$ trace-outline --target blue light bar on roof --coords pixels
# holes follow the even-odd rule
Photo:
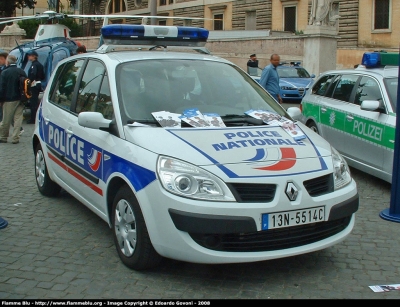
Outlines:
[[[363,56],[361,64],[368,68],[380,67],[388,65],[389,66],[399,66],[399,53],[377,52],[367,52],[363,54]]]
[[[102,27],[101,30],[102,37],[106,44],[121,45],[155,45],[184,46],[203,47],[206,43],[208,38],[209,32],[207,29],[194,27],[168,26],[142,25],[115,24],[113,25],[107,25]]]
[[[367,67],[367,68],[380,67],[380,53],[378,52],[367,52],[363,54],[363,56],[361,64]]]

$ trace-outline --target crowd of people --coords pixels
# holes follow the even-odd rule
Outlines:
[[[44,67],[38,60],[38,55],[36,51],[31,50],[27,52],[28,60],[26,72],[17,66],[17,58],[13,55],[4,52],[0,52],[0,139],[0,143],[7,143],[11,126],[13,126],[11,137],[11,144],[18,144],[21,135],[24,131],[22,127],[23,113],[25,105],[21,100],[20,77],[23,76],[29,78],[31,82],[31,92],[32,96],[29,100],[30,106],[30,118],[26,124],[34,124],[39,103],[39,95],[42,90],[41,81],[45,79]]]

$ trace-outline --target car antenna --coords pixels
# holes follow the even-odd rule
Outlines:
[[[23,51],[19,44],[18,43],[17,39],[15,39],[17,46],[20,52],[23,53]]]

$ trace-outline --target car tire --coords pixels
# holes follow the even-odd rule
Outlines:
[[[315,122],[311,121],[312,122],[307,123],[307,127],[308,127],[313,131],[318,134],[319,134],[318,128]]]
[[[42,195],[51,197],[55,196],[60,192],[61,188],[58,184],[53,181],[50,177],[47,170],[47,165],[45,159],[44,153],[40,144],[37,144],[35,151],[35,177],[38,189]]]
[[[117,193],[112,206],[112,225],[114,241],[118,254],[124,264],[128,267],[135,270],[143,270],[153,268],[160,264],[162,257],[155,250],[151,242],[142,212],[136,198],[128,186],[123,186]]]

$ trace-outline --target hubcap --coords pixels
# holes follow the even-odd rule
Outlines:
[[[115,233],[118,243],[120,249],[123,254],[128,257],[132,256],[134,252],[137,240],[137,236],[136,227],[135,217],[133,211],[131,207],[127,201],[122,198],[118,203],[116,207],[115,214]]]
[[[46,168],[43,153],[41,150],[38,150],[36,154],[35,168],[35,172],[36,180],[39,186],[41,187],[44,185],[45,175],[45,170]]]

